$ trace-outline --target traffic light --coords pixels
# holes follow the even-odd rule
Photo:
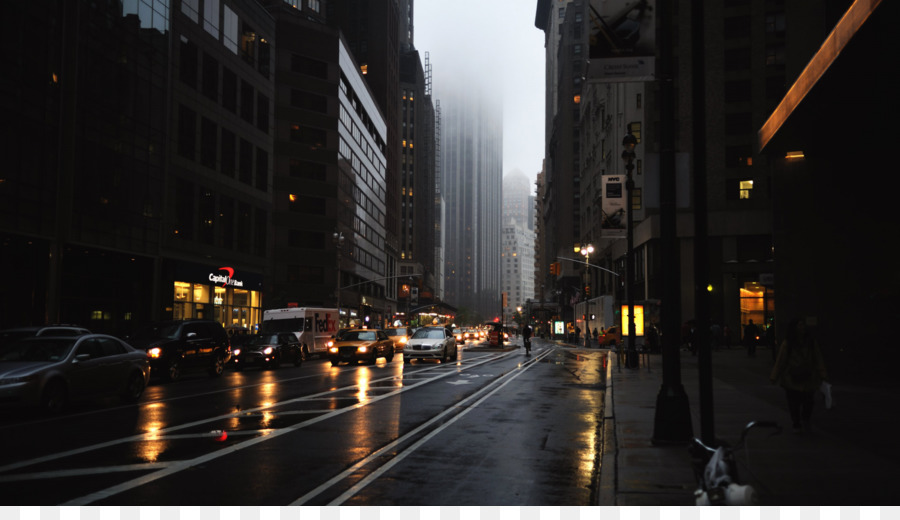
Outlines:
[[[553,275],[557,274],[556,267],[556,263],[554,262],[550,264],[550,274]]]

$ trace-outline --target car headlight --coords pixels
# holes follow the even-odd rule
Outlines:
[[[404,337],[401,337],[400,339],[400,343],[402,344],[406,344],[408,342],[408,338]]]
[[[272,354],[274,350],[273,347],[269,346],[270,347],[266,347],[263,351],[263,354],[268,356]]]
[[[363,353],[367,352],[368,350],[369,349],[365,346],[359,346],[358,348],[358,352]]]
[[[241,354],[241,350],[240,348],[236,348],[232,350],[233,356],[238,356]]]
[[[147,350],[148,357],[153,358],[159,358],[162,354],[162,349],[158,347],[154,347]]]
[[[328,349],[330,353],[338,353],[339,349],[337,347],[333,346],[333,343],[330,343],[331,347],[330,345],[329,349]]]

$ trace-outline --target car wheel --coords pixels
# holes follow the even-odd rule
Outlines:
[[[408,357],[404,355],[404,364],[410,364],[412,360]]]
[[[145,380],[142,374],[136,372],[136,373],[131,374],[123,391],[122,398],[125,402],[132,403],[138,401],[145,388]]]
[[[304,361],[309,359],[310,357],[308,346],[304,344],[301,349],[301,356]]]
[[[295,356],[293,362],[294,366],[297,367],[301,366],[302,363],[304,359],[304,356],[301,350],[298,349],[295,354]]]
[[[176,358],[171,358],[168,362],[166,366],[165,378],[169,381],[174,381],[178,380],[181,376],[181,364],[180,359]]]
[[[385,358],[388,363],[392,362],[393,358],[394,358],[394,354],[393,349],[386,354]]]
[[[217,377],[221,376],[224,372],[225,366],[225,360],[223,356],[219,355],[214,357],[214,361],[212,365],[209,369],[209,375],[213,377]]]
[[[57,414],[63,411],[67,403],[67,391],[65,386],[60,380],[54,380],[47,384],[43,392],[41,399],[41,408],[48,413]]]
[[[331,363],[332,367],[335,367],[339,365],[339,362],[334,360],[332,360]]]

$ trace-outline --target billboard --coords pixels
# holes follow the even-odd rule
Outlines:
[[[655,0],[590,0],[588,17],[589,45],[589,55],[588,80],[611,81],[652,81],[655,76]]]
[[[601,175],[601,186],[601,236],[615,238],[625,237],[627,225],[625,183],[626,175]]]

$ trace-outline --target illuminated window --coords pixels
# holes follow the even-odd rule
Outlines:
[[[750,199],[751,192],[753,188],[753,180],[745,180],[739,182],[739,199]]]

